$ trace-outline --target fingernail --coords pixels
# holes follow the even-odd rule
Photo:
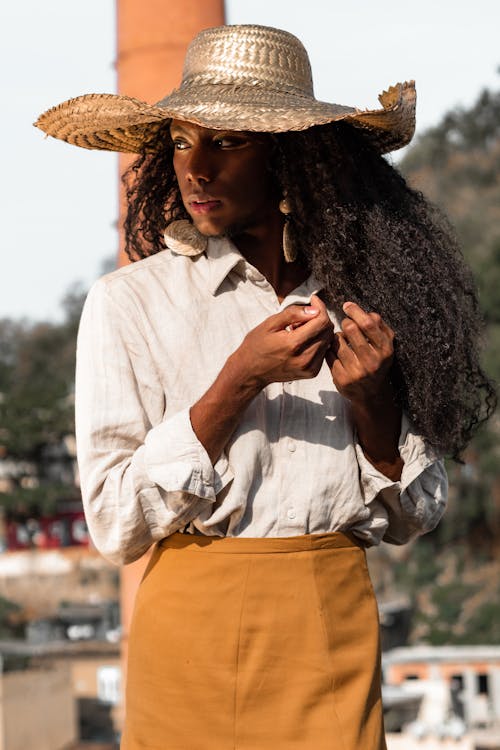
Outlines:
[[[347,312],[347,310],[352,304],[352,303],[348,301],[349,302],[345,302],[342,306],[343,311],[346,312]]]
[[[309,315],[317,315],[319,311],[319,310],[313,307],[306,307],[306,306],[302,309],[304,310],[304,314]]]

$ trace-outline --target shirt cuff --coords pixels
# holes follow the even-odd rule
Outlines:
[[[214,466],[204,447],[195,434],[190,421],[190,411],[188,407],[151,429],[145,438],[145,463],[147,474],[151,481],[167,492],[180,491],[214,502],[217,495],[233,478],[226,456],[223,452]]]
[[[378,532],[374,536],[396,544],[405,543],[413,536],[432,530],[437,524],[445,511],[447,496],[447,477],[443,462],[429,444],[420,436],[416,434],[412,425],[407,416],[403,414],[399,446],[399,453],[404,462],[401,479],[395,482],[378,471],[366,458],[359,443],[355,446],[360,469],[360,480],[365,503],[371,510],[370,520],[373,524],[377,520]]]
[[[360,473],[360,478],[365,504],[370,504],[383,489],[394,488],[402,492],[427,468],[437,461],[438,457],[434,450],[424,440],[421,436],[416,433],[408,417],[403,412],[401,426],[401,430],[398,442],[399,453],[404,463],[400,480],[395,482],[376,469],[366,457],[360,444],[356,440],[355,447]]]

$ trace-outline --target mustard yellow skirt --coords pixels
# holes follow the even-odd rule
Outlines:
[[[365,551],[345,534],[335,533],[284,538],[210,538],[175,533],[158,544],[140,586],[130,635],[125,727],[121,750],[385,750],[381,698],[379,635],[377,608],[366,565]]]

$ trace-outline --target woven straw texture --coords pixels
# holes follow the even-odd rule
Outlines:
[[[202,31],[188,46],[181,86],[154,105],[122,95],[90,94],[68,100],[42,114],[35,125],[49,135],[84,148],[139,153],[150,150],[150,144],[161,124],[173,118],[192,122],[208,128],[268,132],[303,130],[314,126],[344,119],[363,129],[379,151],[385,153],[406,145],[414,134],[416,89],[413,81],[393,86],[379,96],[382,109],[366,110],[318,101],[314,97],[310,65],[306,50],[297,38],[285,31],[261,26],[224,26]]]

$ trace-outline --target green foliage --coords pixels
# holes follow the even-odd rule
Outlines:
[[[485,318],[485,322],[490,325],[500,326],[500,236],[491,245],[488,255],[484,258],[479,259],[476,265],[476,273],[478,284],[481,305]],[[492,342],[494,346],[497,342],[494,337]]]
[[[413,547],[411,557],[403,562],[397,563],[395,567],[395,581],[399,588],[408,592],[416,592],[423,586],[436,579],[440,571],[440,562],[436,553],[429,545],[425,544],[427,538]]]
[[[441,168],[449,157],[455,155],[457,151],[469,152],[478,149],[486,151],[500,139],[500,91],[483,90],[474,104],[470,109],[458,108],[446,114],[442,120],[437,126],[430,128],[419,138],[414,146],[408,153],[402,163],[403,170],[408,173],[418,170],[422,167],[431,165],[435,168]],[[482,171],[478,173],[480,181],[496,179],[492,173]],[[474,175],[475,171],[474,162],[469,163],[470,175]]]
[[[422,538],[413,546],[408,560],[396,564],[395,577],[398,588],[409,594],[413,602],[414,616],[412,625],[413,639],[435,645],[500,644],[500,586],[492,592],[492,583],[499,574],[492,561],[491,549],[486,543],[483,548],[476,542],[483,536],[475,537],[465,523],[459,530],[465,534],[460,540],[456,535],[458,531],[448,520],[441,526],[448,529],[449,536],[456,536],[453,542],[443,543],[443,533],[441,528]]]
[[[74,289],[64,301],[66,317],[62,323],[31,323],[0,320],[0,443],[10,456],[22,459],[38,460],[42,446],[60,441],[61,437],[74,431],[73,414],[74,361],[77,324],[84,294]]]
[[[0,639],[8,639],[18,637],[22,637],[24,628],[21,616],[22,612],[20,606],[0,595]]]
[[[439,614],[438,621],[449,628],[455,625],[462,611],[463,603],[468,594],[474,589],[470,586],[464,585],[463,583],[456,581],[447,585],[439,585],[434,588],[432,596],[432,602],[436,607]]]
[[[63,484],[48,482],[43,482],[39,486],[31,488],[17,487],[12,491],[0,494],[0,499],[1,505],[7,517],[31,515],[50,516],[56,511],[59,502],[64,500],[73,499],[76,493],[76,489]]]
[[[51,475],[46,451],[52,446],[59,446],[64,436],[74,434],[74,408],[73,404],[75,351],[77,328],[84,297],[82,290],[74,286],[63,302],[65,317],[61,323],[53,323],[0,320],[0,457],[6,458],[14,468],[9,487],[0,496],[0,505],[8,515],[19,513],[36,514],[49,514],[54,511],[59,500],[75,497],[74,485],[66,485]]]
[[[12,456],[35,458],[38,450],[44,444],[56,441],[67,429],[72,430],[70,394],[71,382],[63,360],[67,354],[68,342],[63,331],[57,325],[39,324],[31,328],[18,328],[9,357],[15,360],[13,364],[4,366],[4,378],[0,386],[4,395],[0,410],[0,418],[2,425],[2,441]]]
[[[491,601],[484,604],[475,611],[468,624],[468,638],[466,642],[472,642],[477,644],[486,643],[497,645],[500,644],[500,591],[497,591],[496,601]]]
[[[433,588],[431,596],[432,614],[425,614],[419,613],[418,618],[420,625],[424,624],[428,627],[426,640],[432,645],[438,646],[448,644],[455,644],[464,642],[463,634],[457,631],[457,625],[460,621],[463,611],[464,602],[470,594],[474,592],[474,587],[457,581],[446,585],[437,585]]]

